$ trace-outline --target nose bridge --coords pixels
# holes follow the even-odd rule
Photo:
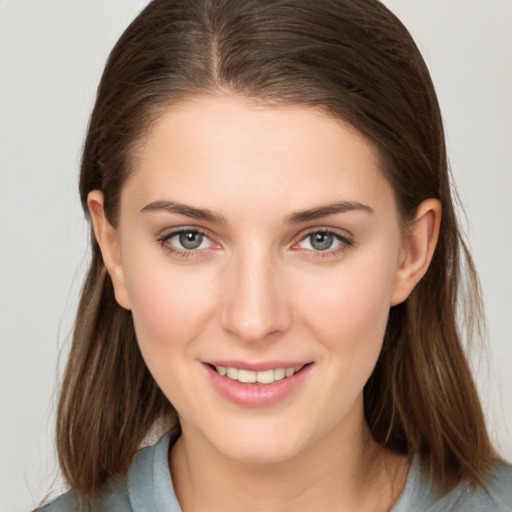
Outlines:
[[[259,248],[252,244],[243,248],[234,257],[227,271],[230,275],[227,279],[228,287],[226,301],[224,305],[222,319],[224,328],[233,333],[245,341],[262,341],[270,335],[285,331],[289,326],[291,319],[291,314],[287,301],[286,292],[283,288],[276,259],[270,250]]]

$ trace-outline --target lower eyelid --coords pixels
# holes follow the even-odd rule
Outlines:
[[[302,251],[303,254],[309,258],[332,258],[341,257],[346,252],[350,250],[354,244],[354,240],[350,237],[333,230],[327,229],[314,229],[301,236],[298,241],[294,242],[291,248],[296,251]],[[303,248],[298,245],[309,237],[319,233],[332,235],[336,241],[335,247],[322,250],[316,249],[312,247],[310,248]]]
[[[168,253],[176,255],[179,257],[191,257],[198,256],[211,249],[215,249],[218,245],[212,239],[211,235],[205,231],[197,228],[189,228],[186,227],[173,230],[156,237],[156,240]],[[170,242],[171,239],[178,236],[183,233],[196,233],[202,235],[208,242],[208,247],[192,249],[183,248]]]
[[[173,253],[186,256],[192,256],[197,253],[213,248],[219,245],[214,242],[209,234],[202,230],[195,228],[182,228],[157,236],[156,241],[170,253]],[[346,251],[354,244],[353,240],[347,236],[331,230],[327,230],[318,229],[309,232],[300,237],[298,241],[293,243],[292,247],[297,245],[305,240],[309,237],[315,234],[320,233],[332,235],[338,243],[338,246],[332,249],[319,250],[315,249],[304,249],[310,251],[319,257],[333,255]],[[209,247],[198,249],[191,249],[181,248],[169,243],[171,239],[183,233],[189,232],[197,233],[202,235],[208,242]]]

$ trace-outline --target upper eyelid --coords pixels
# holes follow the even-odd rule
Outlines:
[[[314,226],[303,230],[292,238],[291,244],[293,245],[305,239],[315,233],[326,233],[331,234],[343,241],[353,243],[353,235],[344,229],[325,226]],[[197,232],[208,238],[210,242],[219,244],[219,242],[214,240],[217,238],[210,230],[197,226],[189,225],[191,226],[182,226],[171,228],[167,230],[163,230],[161,234],[156,237],[159,242],[164,242],[183,232]]]
[[[164,230],[161,235],[157,235],[155,239],[157,243],[169,253],[179,257],[200,257],[205,254],[205,251],[215,250],[215,245],[218,245],[206,231],[197,227],[187,227],[181,226],[179,227],[173,228],[168,231]],[[192,249],[181,248],[174,245],[174,244],[169,241],[182,233],[192,232],[197,233],[203,236],[208,240],[210,245],[209,247]]]
[[[331,234],[340,238],[343,239],[352,241],[353,235],[347,231],[342,229],[329,227],[315,227],[313,228],[309,228],[297,236],[296,239],[301,241],[315,233],[324,233]]]
[[[170,228],[166,230],[162,230],[162,233],[158,235],[158,239],[168,239],[185,232],[194,232],[199,233],[205,236],[210,239],[212,238],[211,231],[195,226],[179,226],[181,227]]]
[[[316,257],[327,257],[343,253],[356,245],[351,234],[346,233],[346,231],[332,228],[322,227],[318,228],[309,229],[309,230],[294,239],[290,247],[294,251],[299,250],[303,250],[307,252],[311,252]],[[305,241],[307,238],[316,233],[324,233],[332,235],[336,238],[339,244],[339,247],[327,249],[323,251],[305,248],[304,249],[300,248],[297,249],[297,245]],[[339,231],[343,231],[347,234],[343,234]]]
[[[169,242],[173,238],[181,234],[181,233],[192,232],[198,233],[207,238],[212,245],[219,244],[213,238],[208,230],[205,230],[196,226],[193,227],[181,226],[179,227],[170,229],[169,231],[165,230],[160,234],[156,236],[156,240],[159,244],[163,246]],[[183,251],[190,252],[197,252],[197,250],[189,250],[183,249]],[[200,250],[206,250],[205,248]],[[181,249],[175,248],[177,250]],[[206,249],[210,249],[210,247]]]

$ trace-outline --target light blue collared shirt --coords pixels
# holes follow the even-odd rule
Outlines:
[[[182,512],[174,491],[168,463],[169,443],[176,439],[169,431],[154,446],[146,447],[138,452],[127,476],[114,483],[99,497],[93,503],[91,512]],[[484,485],[475,489],[468,485],[461,484],[445,495],[440,494],[431,480],[423,474],[418,461],[413,461],[404,489],[391,512],[512,512],[512,466],[504,463],[497,464]],[[50,504],[43,508],[41,512],[80,512],[85,509],[80,507],[74,492],[68,492]]]

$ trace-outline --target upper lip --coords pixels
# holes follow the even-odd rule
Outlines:
[[[203,363],[215,366],[230,368],[234,368],[252,371],[262,371],[280,368],[288,369],[289,368],[294,368],[308,364],[308,362],[300,361],[273,361],[251,362],[236,360],[210,360],[206,361],[203,361]]]

